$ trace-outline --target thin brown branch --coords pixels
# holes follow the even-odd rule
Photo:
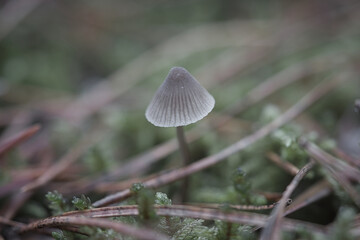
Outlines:
[[[356,99],[354,103],[354,108],[355,112],[360,113],[360,99]]]
[[[69,216],[56,216],[58,217],[47,218],[30,224],[22,228],[21,227],[21,232],[25,232],[30,231],[41,228],[48,227],[56,227],[60,228],[63,226],[67,227],[70,226],[83,226],[94,227],[107,228],[112,229],[118,233],[133,237],[143,240],[164,240],[169,238],[163,234],[157,233],[152,230],[144,228],[137,228],[130,225],[119,222],[116,222],[104,219],[97,219],[81,217]]]
[[[287,207],[286,210],[285,215],[287,215],[298,210],[299,209],[304,207],[330,194],[332,190],[331,189],[331,185],[325,180],[321,180],[323,181],[318,182],[302,193],[293,200],[292,204]]]
[[[28,139],[40,130],[40,125],[34,125],[24,130],[12,137],[8,139],[7,139],[0,143],[0,161],[4,155],[13,148],[17,146],[19,144],[27,140]]]
[[[204,158],[194,163],[182,168],[163,174],[156,178],[143,183],[146,187],[153,188],[159,187],[177,180],[207,168],[219,162],[251,145],[271,133],[271,132],[287,123],[303,112],[307,108],[320,98],[349,78],[342,75],[337,77],[331,81],[326,81],[320,84],[282,115],[267,125],[261,128],[254,133],[243,138],[234,144],[215,154]],[[108,196],[94,203],[93,206],[98,207],[108,205],[131,196],[131,191],[128,189]]]
[[[273,211],[270,217],[270,219],[267,223],[265,228],[262,232],[260,239],[263,240],[276,240],[281,238],[282,219],[283,217],[287,201],[290,197],[292,193],[295,189],[299,183],[311,168],[312,168],[314,164],[315,163],[311,162],[307,164],[297,173],[297,174],[293,179],[292,181],[287,187],[279,203],[275,209]]]
[[[226,114],[235,115],[245,110],[251,106],[261,101],[272,94],[281,89],[297,81],[302,79],[306,76],[313,74],[321,69],[314,68],[313,65],[314,60],[312,61],[304,62],[300,62],[293,65],[281,71],[267,79],[248,92],[245,96],[232,106],[225,110]]]
[[[230,204],[226,205],[227,207],[238,210],[244,210],[255,211],[259,211],[271,209],[275,207],[278,203],[276,201],[275,203],[267,205],[236,205]],[[191,203],[191,205],[193,205],[205,208],[214,208],[218,209],[225,205],[221,204],[217,204],[201,203]]]
[[[339,158],[343,159],[348,163],[353,166],[360,168],[360,158],[357,159],[349,155],[345,152],[339,148],[337,147],[336,146],[333,150],[334,154]]]
[[[170,205],[166,206],[155,205],[155,210],[158,215],[163,216],[174,216],[188,218],[192,218],[210,220],[220,220],[233,223],[246,224],[258,226],[264,226],[268,219],[267,215],[245,212],[241,212],[237,211],[233,212],[226,212],[216,209],[185,205]],[[75,217],[99,218],[123,216],[131,216],[138,215],[138,205],[121,205],[123,206],[107,207],[79,211],[67,212],[60,216],[49,218],[32,223],[23,228],[22,231],[29,231],[34,229],[39,226],[43,226],[44,221],[47,225],[58,218]],[[319,233],[325,233],[326,229],[322,226],[316,224],[290,219],[284,219],[284,229],[289,230],[295,230],[299,227],[305,227]]]
[[[313,143],[308,142],[306,139],[302,138],[299,141],[301,146],[309,153],[309,155],[315,158],[323,164],[330,168],[333,168],[333,171],[336,171],[341,172],[348,178],[352,180],[356,181],[360,183],[360,170],[348,164],[348,163],[341,159],[336,158],[333,156],[327,153]]]
[[[3,224],[19,228],[25,227],[26,225],[26,224],[10,220],[1,216],[0,217],[0,224]]]
[[[277,154],[273,152],[268,152],[266,155],[270,160],[283,169],[290,174],[295,176],[299,171],[299,169],[295,166],[289,162],[283,161],[278,154]]]
[[[255,190],[254,193],[264,196],[267,200],[268,201],[272,202],[276,202],[280,200],[282,196],[282,193],[276,192],[265,192],[263,191]]]
[[[360,207],[360,195],[352,185],[349,179],[355,180],[359,182],[360,178],[359,170],[349,165],[345,161],[340,161],[322,150],[317,146],[313,143],[311,143],[304,138],[301,138],[299,141],[300,146],[302,146],[309,155],[326,169],[330,174],[343,188],[349,195],[356,205]]]

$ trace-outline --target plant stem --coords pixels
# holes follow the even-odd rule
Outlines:
[[[190,164],[190,153],[189,148],[184,135],[184,130],[182,126],[178,126],[180,127],[176,127],[177,137],[179,145],[179,149],[183,160],[183,166],[188,166],[186,165]],[[187,201],[188,193],[189,179],[187,176],[182,183],[181,194],[181,200],[182,202],[186,202]]]

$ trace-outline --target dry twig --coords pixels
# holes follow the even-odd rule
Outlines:
[[[40,125],[34,125],[26,129],[12,137],[8,139],[7,139],[0,143],[0,161],[2,158],[2,156],[6,154],[6,153],[17,145],[27,140],[28,139],[40,130]]]
[[[286,208],[285,216],[316,201],[330,194],[331,192],[331,187],[327,180],[323,180],[319,182],[318,182],[302,193],[294,199],[291,205]]]
[[[357,169],[349,165],[345,161],[340,161],[322,150],[313,143],[308,142],[305,138],[301,138],[299,141],[300,146],[302,146],[308,154],[324,167],[336,181],[338,181],[340,184],[349,195],[352,199],[356,205],[360,207],[360,195],[352,185],[349,179],[355,180],[360,183],[360,171]]]
[[[180,217],[201,219],[210,220],[220,220],[233,223],[246,224],[258,226],[263,226],[267,223],[268,216],[261,214],[246,212],[225,212],[217,209],[207,208],[185,205],[179,205],[159,206],[155,205],[155,210],[158,215],[163,216],[175,216]],[[124,206],[106,207],[81,211],[76,211],[64,213],[63,215],[40,220],[30,224],[21,229],[24,231],[30,231],[42,227],[54,226],[52,222],[64,221],[65,218],[73,217],[81,220],[80,216],[88,218],[100,218],[122,216],[133,216],[139,214],[137,205],[122,205]],[[322,226],[297,220],[288,219],[284,219],[284,229],[289,230],[296,230],[299,226],[305,227],[319,233],[325,233],[326,229]]]
[[[269,152],[266,154],[267,158],[268,158],[276,164],[287,172],[292,175],[296,175],[299,171],[299,169],[295,166],[289,162],[283,161],[280,157],[280,156],[273,152]]]
[[[260,239],[263,240],[276,240],[281,238],[280,236],[282,224],[282,218],[284,214],[286,203],[289,198],[290,198],[291,194],[297,186],[301,180],[312,167],[313,167],[314,163],[310,162],[310,163],[306,164],[297,174],[293,179],[292,181],[287,187],[279,203],[275,209],[274,210],[270,217],[270,219],[267,223],[265,228],[262,232]]]
[[[138,239],[145,240],[165,240],[170,238],[162,234],[157,233],[152,230],[144,228],[137,228],[130,225],[119,222],[116,222],[104,219],[95,219],[82,217],[70,216],[58,216],[44,219],[30,224],[26,226],[21,228],[21,232],[25,232],[41,228],[48,227],[56,227],[81,226],[96,227],[113,229],[115,231],[128,236],[134,237]]]

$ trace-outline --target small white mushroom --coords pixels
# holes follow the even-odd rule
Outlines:
[[[147,108],[145,115],[148,121],[154,125],[160,127],[176,127],[179,148],[183,159],[183,165],[186,165],[190,163],[190,155],[184,134],[183,126],[184,126],[194,123],[203,118],[212,110],[215,104],[215,100],[214,99],[187,70],[181,67],[173,67],[164,81],[155,94],[155,95]],[[182,200],[183,202],[187,201],[188,178],[185,178],[182,188]]]
[[[181,67],[173,67],[164,81],[155,94],[145,113],[147,120],[156,126],[163,127],[174,127],[183,126],[194,123],[203,118],[213,109],[215,102],[214,98],[210,95],[206,89],[202,87],[196,79],[185,69]]]

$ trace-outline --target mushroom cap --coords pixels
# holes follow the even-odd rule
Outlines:
[[[184,126],[198,121],[206,116],[213,108],[215,104],[214,98],[210,95],[206,89],[202,87],[198,81],[185,69],[181,67],[173,67],[164,81],[155,94],[155,95],[147,108],[145,115],[148,121],[154,125],[160,127],[173,127]]]

